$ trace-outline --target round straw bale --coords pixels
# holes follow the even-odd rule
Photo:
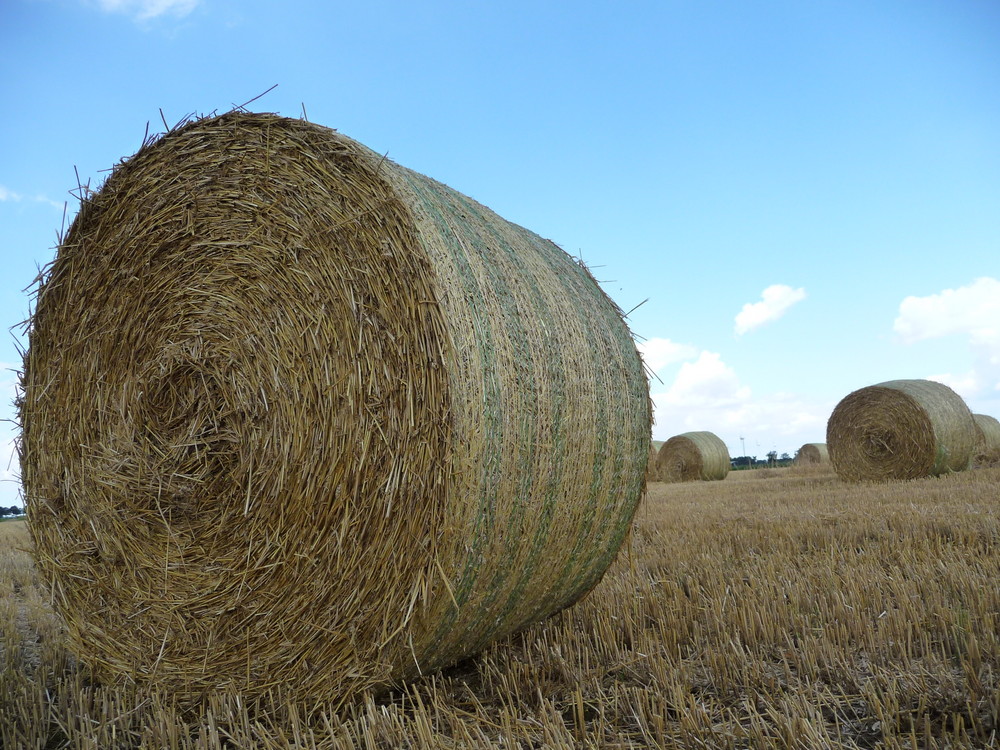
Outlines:
[[[220,688],[255,696],[281,686],[313,699],[339,702],[453,662],[576,602],[600,580],[622,543],[643,489],[652,419],[644,367],[620,312],[585,269],[556,246],[436,181],[404,168],[328,128],[272,115],[234,112],[177,127],[117,166],[97,193],[88,195],[38,289],[23,374],[21,465],[36,559],[77,651],[101,680],[153,683],[186,699]]]
[[[976,431],[976,447],[974,453],[974,463],[979,464],[991,464],[1000,462],[1000,421],[990,415],[980,414],[972,414]]]
[[[705,431],[694,431],[672,437],[661,446],[657,458],[657,471],[661,481],[672,482],[703,480],[720,480],[726,477],[730,468],[730,457],[725,443],[713,433]]]
[[[909,479],[936,475],[968,468],[974,447],[975,436],[972,416],[963,399],[945,384],[927,380],[896,380],[862,388],[848,395],[835,407],[827,426],[827,444],[831,461],[838,476],[849,481]]]
[[[799,450],[796,459],[796,463],[801,464],[817,464],[829,462],[829,455],[826,443],[806,443]]]

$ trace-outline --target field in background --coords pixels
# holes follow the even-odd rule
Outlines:
[[[728,748],[927,748],[995,746],[1000,715],[1000,514],[1000,469],[993,468],[904,483],[848,486],[827,470],[795,468],[731,473],[725,481],[651,485],[629,544],[601,584],[577,606],[447,671],[335,715],[320,706],[289,704],[276,694],[267,704],[246,705],[238,696],[211,695],[198,715],[184,713],[168,696],[94,686],[65,649],[62,634],[25,552],[14,549],[29,543],[23,522],[0,523],[0,729],[3,748],[401,748],[685,747]]]

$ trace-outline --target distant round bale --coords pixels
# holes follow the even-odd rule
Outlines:
[[[576,602],[598,582],[621,547],[641,495],[652,427],[644,366],[620,312],[585,268],[553,244],[430,178],[406,169],[326,127],[273,115],[234,112],[177,127],[117,166],[96,193],[88,194],[37,291],[23,376],[21,466],[36,561],[79,656],[102,682],[151,684],[186,701],[220,689],[250,698],[278,690],[336,704],[446,665]]]
[[[911,479],[968,469],[975,445],[975,428],[971,413],[962,398],[945,384],[927,380],[894,380],[860,389],[843,398],[834,409],[827,426],[827,444],[831,461],[838,476],[849,481],[877,481]]]
[[[972,414],[976,430],[976,445],[974,457],[974,462],[978,464],[990,464],[1000,462],[1000,421],[990,415],[980,414]]]
[[[701,480],[723,480],[730,470],[730,457],[725,443],[713,433],[705,431],[696,431],[681,434],[670,438],[661,447],[658,453],[656,465],[660,481],[669,482],[677,482]]]
[[[796,459],[796,463],[805,465],[810,464],[820,464],[829,462],[829,453],[826,443],[806,443],[799,450]]]

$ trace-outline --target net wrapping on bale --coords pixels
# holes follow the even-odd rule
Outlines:
[[[730,468],[730,457],[725,443],[713,433],[705,431],[694,431],[672,437],[661,446],[657,456],[657,473],[660,481],[673,482],[704,480],[720,480],[726,477]]]
[[[860,389],[843,398],[834,409],[827,426],[827,444],[831,461],[838,476],[850,481],[911,479],[967,469],[973,454],[975,435],[972,416],[963,399],[945,384],[927,380],[894,380]]]
[[[455,661],[580,599],[600,578],[621,546],[643,489],[651,421],[647,380],[622,314],[583,267],[554,245],[438,182],[401,167],[328,128],[272,115],[236,112],[179,126],[120,164],[81,208],[37,292],[23,379],[21,466],[36,560],[80,655],[101,679],[155,683],[183,698],[222,688],[256,696],[281,685],[318,700],[344,701],[368,687],[389,685]]]

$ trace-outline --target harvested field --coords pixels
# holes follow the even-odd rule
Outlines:
[[[635,520],[630,542],[602,582],[581,602],[556,617],[495,643],[482,654],[442,673],[426,675],[393,694],[334,711],[329,705],[287,701],[276,691],[269,706],[233,695],[210,693],[201,709],[182,715],[169,693],[101,687],[73,660],[27,553],[15,548],[29,544],[23,522],[0,523],[0,729],[3,748],[391,748],[696,747],[709,748],[976,748],[995,745],[1000,718],[1000,554],[996,495],[1000,469],[990,468],[895,483],[859,484],[840,481],[828,466],[731,473],[724,481],[653,485]]]

